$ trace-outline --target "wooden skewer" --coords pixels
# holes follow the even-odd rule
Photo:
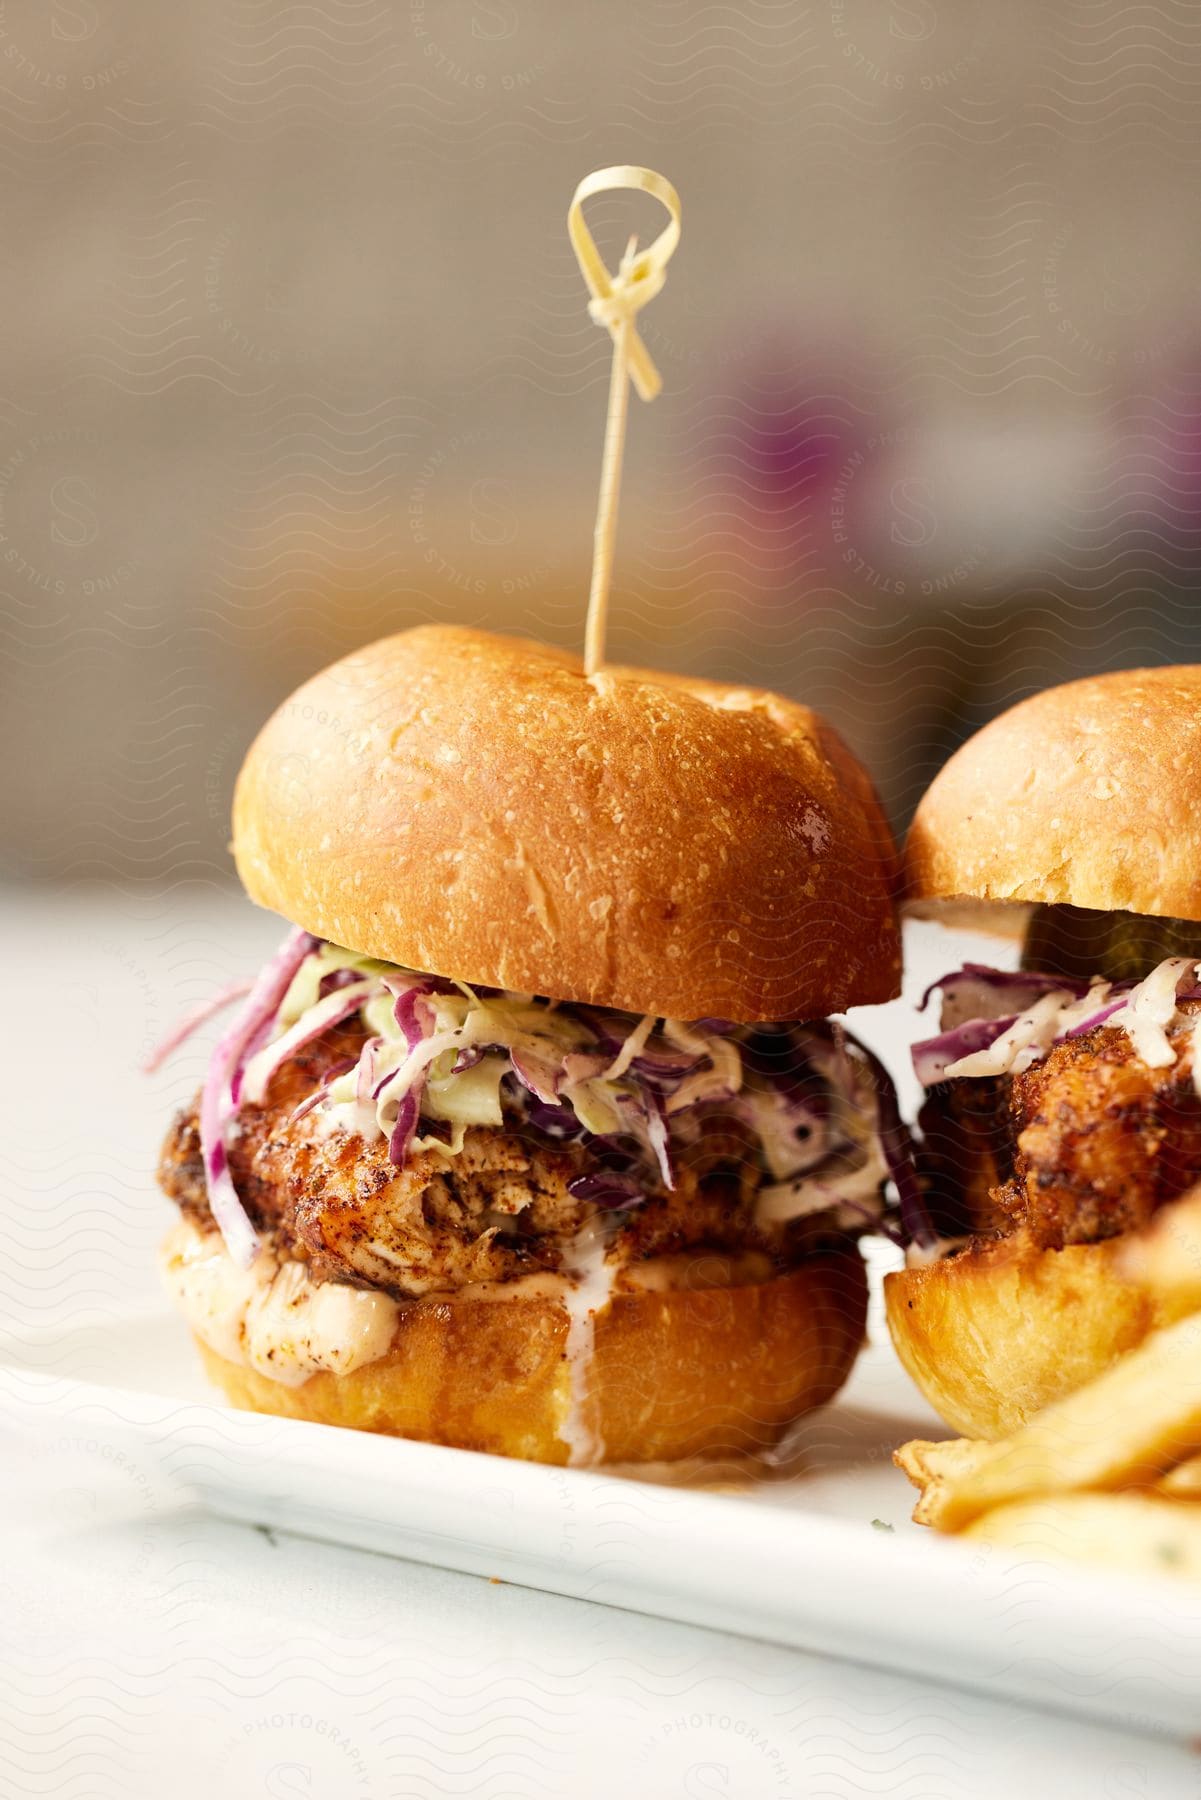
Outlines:
[[[607,617],[616,534],[630,382],[645,402],[658,396],[662,380],[636,328],[636,314],[663,289],[667,264],[680,239],[680,202],[673,186],[655,171],[633,166],[619,166],[594,172],[578,185],[567,218],[572,245],[591,295],[589,315],[610,331],[614,346],[596,524],[584,654],[585,675],[592,677],[603,665]],[[615,274],[608,272],[583,217],[583,202],[597,193],[619,189],[645,191],[659,199],[669,213],[669,222],[646,250],[639,252],[632,236]]]

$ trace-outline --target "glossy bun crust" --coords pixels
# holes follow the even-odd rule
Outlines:
[[[844,1383],[863,1339],[867,1293],[863,1259],[851,1248],[819,1256],[765,1284],[618,1294],[597,1317],[591,1379],[596,1411],[586,1405],[583,1419],[604,1441],[606,1462],[638,1462],[753,1451],[773,1445],[793,1420],[830,1399]],[[426,1299],[405,1307],[389,1354],[346,1375],[317,1374],[298,1387],[287,1387],[219,1355],[197,1339],[207,1372],[235,1405],[252,1410],[549,1463],[567,1463],[569,1450],[560,1432],[570,1403],[570,1373],[564,1354],[568,1316],[554,1300],[524,1297],[510,1300]]]
[[[1080,1387],[1158,1328],[1189,1309],[1122,1277],[1122,1263],[1131,1240],[1126,1236],[1056,1250],[1037,1247],[1020,1238],[976,1243],[929,1266],[910,1268],[886,1277],[884,1287],[888,1325],[899,1359],[934,1409],[958,1434],[993,1441],[1016,1429],[1048,1403]]]
[[[1059,904],[1193,920],[1201,919],[1201,665],[1108,673],[1047,690],[1010,709],[968,740],[939,773],[917,809],[906,849],[908,894],[916,901],[963,899]]]
[[[321,937],[398,964],[492,986],[685,1019],[716,1015],[743,1022],[810,1018],[895,996],[900,967],[894,846],[868,774],[833,730],[809,709],[764,691],[615,667],[587,680],[576,658],[538,644],[457,627],[427,625],[378,642],[319,673],[276,712],[252,746],[236,785],[233,853],[250,898]]]

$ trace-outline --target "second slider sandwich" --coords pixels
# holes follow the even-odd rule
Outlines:
[[[928,1095],[922,1114],[921,1183],[941,1254],[920,1253],[885,1285],[890,1329],[902,1360],[945,1419],[968,1437],[994,1438],[1008,1433],[1047,1403],[1088,1381],[1165,1319],[1163,1298],[1122,1278],[1125,1244],[1201,1177],[1201,666],[1116,672],[1049,690],[1009,710],[966,743],[938,776],[917,810],[907,849],[909,892],[918,904],[989,901],[993,923],[1025,930],[1020,970],[968,965],[937,982],[942,1030],[915,1047],[914,1062]]]
[[[868,776],[834,732],[810,710],[767,692],[613,667],[588,678],[571,655],[462,628],[424,627],[382,641],[320,673],[277,711],[250,751],[235,792],[234,853],[248,895],[294,926],[217,1048],[199,1104],[181,1115],[166,1144],[160,1179],[182,1214],[164,1249],[164,1271],[213,1376],[241,1406],[547,1461],[641,1460],[762,1446],[841,1386],[862,1340],[866,1290],[857,1236],[877,1225],[902,1147],[892,1091],[880,1067],[828,1015],[895,995],[899,971],[893,844]]]

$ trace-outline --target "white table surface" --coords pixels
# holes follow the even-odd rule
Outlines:
[[[1120,1732],[755,1642],[208,1518],[96,1444],[50,1429],[21,1439],[4,1431],[0,1568],[0,1794],[74,1800],[162,1800],[162,1796],[424,1796],[737,1797],[1040,1795],[1201,1800],[1201,1759],[1183,1746]],[[154,1079],[137,1076],[137,1061],[183,1009],[256,962],[280,932],[231,891],[56,895],[12,888],[0,895],[9,959],[0,1084],[4,1121],[5,1256],[0,1260],[0,1309],[17,1325],[103,1319],[148,1296],[153,1246],[167,1214],[150,1176],[170,1109],[196,1085],[207,1040],[197,1040]]]

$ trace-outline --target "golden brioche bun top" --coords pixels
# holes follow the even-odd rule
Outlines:
[[[539,643],[431,624],[377,642],[320,672],[277,710],[251,748],[236,786],[233,827],[236,865],[250,898],[319,936],[393,963],[491,986],[682,1018],[717,1016],[743,1021],[804,1018],[889,999],[897,993],[900,955],[895,910],[895,848],[868,774],[834,731],[809,709],[765,691],[615,666],[587,679],[577,658]]]
[[[1201,665],[1108,673],[1049,689],[1004,712],[963,745],[937,776],[918,807],[906,848],[907,892],[917,901],[974,899],[1068,905],[1201,920]]]

